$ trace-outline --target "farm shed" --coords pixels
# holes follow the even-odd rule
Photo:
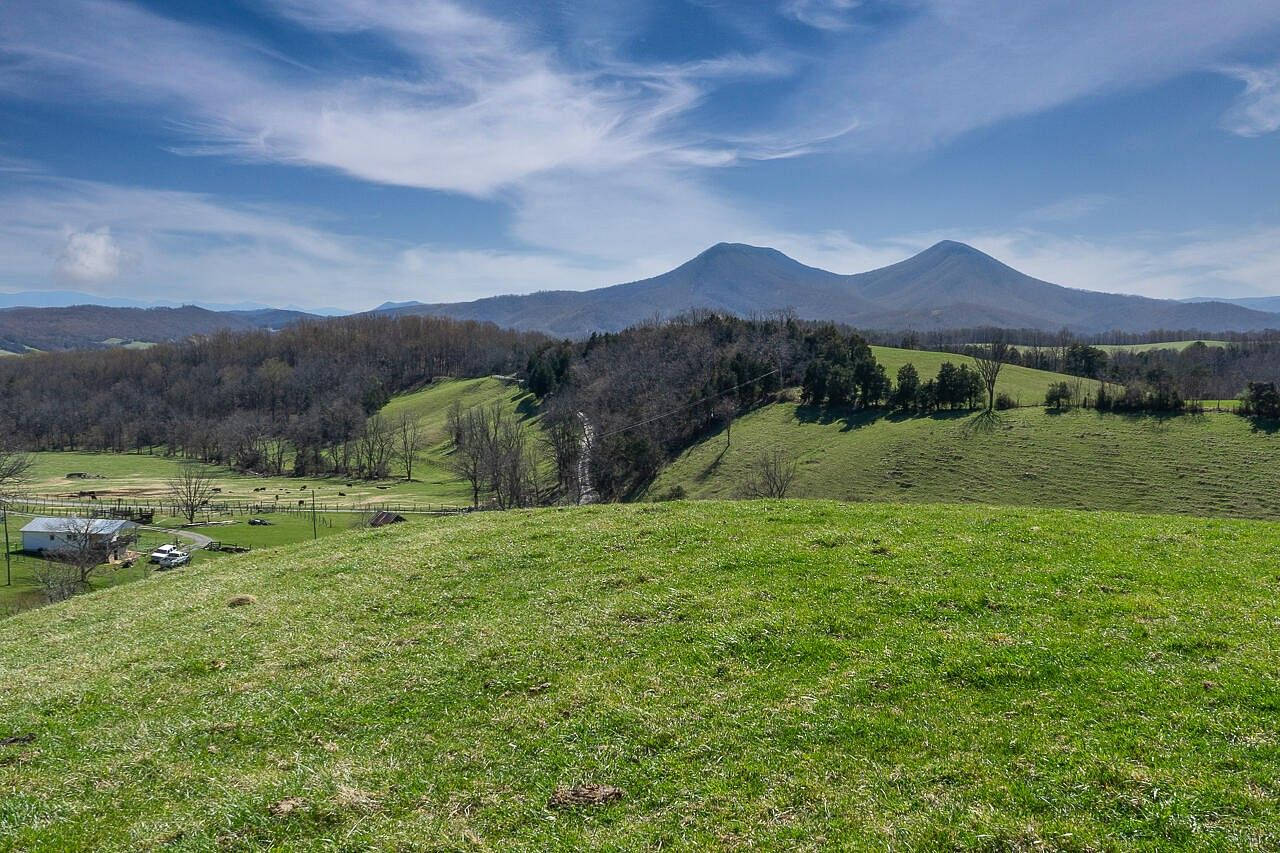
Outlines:
[[[373,516],[369,523],[371,527],[381,527],[391,524],[404,522],[406,519],[401,515],[395,513],[384,511],[380,511]]]
[[[84,519],[60,517],[37,517],[21,529],[23,551],[30,553],[53,552],[73,547],[77,544],[76,539],[86,531],[91,542],[111,557],[118,557],[121,550],[130,540],[137,528],[136,524],[128,520],[110,519]]]

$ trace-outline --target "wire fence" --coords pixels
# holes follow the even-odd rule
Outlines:
[[[471,507],[443,504],[404,502],[327,502],[299,499],[262,501],[226,499],[208,502],[196,514],[196,522],[206,522],[220,518],[250,517],[279,513],[292,515],[329,514],[372,515],[379,512],[439,515],[469,512]],[[71,498],[48,495],[26,494],[13,499],[8,502],[9,511],[20,514],[50,516],[79,516],[121,518],[149,523],[156,517],[182,517],[186,514],[178,504],[163,499],[119,498]]]

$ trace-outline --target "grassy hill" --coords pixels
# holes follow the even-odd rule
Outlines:
[[[783,448],[800,463],[791,496],[885,501],[968,502],[1280,519],[1280,499],[1273,473],[1280,464],[1280,442],[1245,419],[1224,413],[1168,418],[1102,414],[1076,410],[1058,414],[1030,408],[999,413],[995,417],[962,413],[910,418],[861,411],[842,418],[792,403],[766,406],[735,421],[728,450],[723,433],[710,437],[675,460],[647,491],[650,497],[666,495],[679,486],[689,498],[736,497],[762,451]]]
[[[1210,347],[1224,348],[1228,345],[1226,341],[1218,340],[1187,340],[1181,341],[1123,345],[1117,344],[1100,345],[1099,347],[1111,353],[1122,352],[1143,352],[1155,350],[1169,349],[1181,351],[1197,343],[1203,343]]]
[[[396,421],[404,411],[413,415],[420,423],[427,446],[414,470],[414,483],[396,479],[378,483],[351,481],[340,478],[253,477],[223,467],[207,466],[224,498],[293,503],[300,499],[309,500],[313,491],[319,503],[346,506],[392,502],[447,504],[470,504],[470,490],[445,464],[447,441],[444,428],[447,410],[456,399],[468,406],[498,402],[528,414],[528,395],[515,386],[496,378],[439,381],[421,390],[394,398],[383,410],[384,417]],[[81,491],[96,491],[101,500],[162,497],[166,492],[165,481],[176,474],[183,461],[158,455],[138,454],[48,452],[36,454],[29,491],[42,495],[75,496]],[[65,476],[73,472],[90,473],[94,479],[72,480]]]
[[[1092,392],[1099,385],[1096,381],[1063,374],[1012,365],[1007,365],[1002,369],[997,386],[997,391],[1005,393],[1024,406],[1034,406],[1043,404],[1046,390],[1051,383],[1065,381],[1073,384],[1079,382],[1083,391]],[[896,372],[903,364],[912,363],[917,368],[922,380],[934,377],[943,363],[948,361],[955,365],[966,364],[974,367],[974,359],[958,354],[874,346],[872,350],[877,360],[884,365],[891,379],[896,379]]]
[[[593,507],[446,518],[231,558],[0,621],[0,848],[17,850],[286,849],[818,849],[1268,849],[1280,844],[1275,715],[1280,705],[1275,647],[1277,524],[950,506],[752,502]],[[600,807],[551,809],[556,789],[582,783],[618,786],[623,799]]]

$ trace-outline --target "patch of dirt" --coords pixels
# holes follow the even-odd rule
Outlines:
[[[559,809],[603,805],[621,800],[625,794],[622,789],[614,786],[595,783],[588,783],[574,786],[556,788],[548,801],[548,808]]]
[[[377,809],[380,805],[378,798],[369,793],[350,786],[339,785],[334,800],[341,808],[365,811],[372,811]]]
[[[272,816],[279,818],[287,817],[302,808],[306,805],[306,800],[300,797],[290,797],[281,800],[271,805],[268,810]]]
[[[256,597],[249,595],[237,595],[228,600],[227,606],[233,608],[255,604],[257,601]]]

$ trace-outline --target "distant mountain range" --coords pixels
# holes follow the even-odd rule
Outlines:
[[[447,316],[570,337],[619,330],[654,317],[668,317],[695,308],[744,315],[788,308],[801,318],[837,321],[866,329],[919,330],[989,326],[1071,330],[1080,333],[1153,330],[1248,331],[1280,327],[1280,298],[1165,300],[1068,288],[1030,277],[965,244],[945,240],[902,262],[864,273],[845,275],[807,266],[773,249],[722,242],[673,270],[650,279],[587,291],[554,291],[492,297],[468,302],[429,304],[413,301],[384,303],[369,313]],[[117,345],[121,341],[167,341],[221,329],[278,328],[318,314],[294,310],[264,309],[217,311],[191,306],[171,308],[78,305],[71,307],[0,308],[0,350],[84,348]]]
[[[1264,297],[1248,297],[1232,298],[1210,297],[1193,297],[1180,300],[1188,303],[1223,302],[1265,312],[1280,312],[1280,296],[1266,296]]]
[[[541,330],[559,336],[576,337],[595,331],[616,331],[657,315],[669,316],[695,307],[740,314],[790,308],[801,318],[833,320],[864,328],[926,330],[994,325],[1055,330],[1065,327],[1077,332],[1144,331],[1155,329],[1250,330],[1280,327],[1280,314],[1222,301],[1185,302],[1073,289],[1032,278],[965,244],[945,240],[900,263],[856,275],[842,275],[807,266],[775,250],[739,244],[718,244],[672,271],[643,281],[586,291],[549,291],[520,296],[501,296],[460,303],[402,305],[383,309],[390,313],[427,314],[494,322],[500,326]]]
[[[281,310],[262,303],[246,302],[232,304],[220,303],[161,300],[148,301],[123,297],[107,297],[75,291],[44,291],[0,292],[0,309],[15,307],[42,308],[90,305],[112,307],[147,308],[175,308],[193,306],[213,311],[240,311]],[[294,305],[285,306],[283,310],[296,311],[322,316],[338,316],[353,313],[345,310],[331,307],[313,308],[304,308]]]
[[[0,351],[19,353],[30,350],[90,349],[140,342],[150,343],[182,339],[225,329],[237,331],[283,327],[298,320],[317,316],[301,312],[276,309],[244,311],[214,311],[192,306],[176,308],[144,308],[80,305],[71,307],[35,308],[9,308],[0,310]]]

